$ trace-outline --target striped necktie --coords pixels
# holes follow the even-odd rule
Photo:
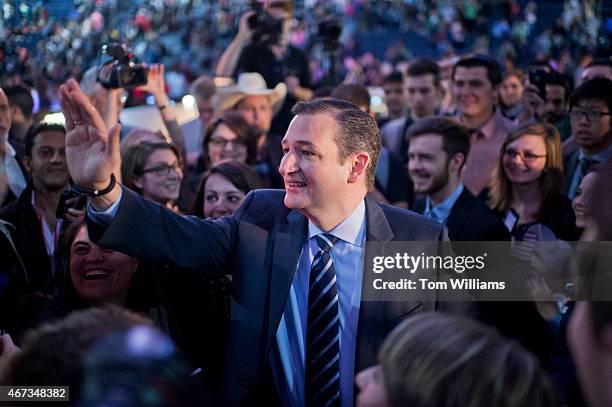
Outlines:
[[[338,301],[338,294],[335,270],[330,252],[338,238],[330,234],[315,235],[316,241],[320,249],[313,260],[309,280],[308,312],[307,319],[305,374],[306,383],[306,406],[310,407],[319,406],[340,406],[340,370],[339,366],[340,348],[340,327]]]

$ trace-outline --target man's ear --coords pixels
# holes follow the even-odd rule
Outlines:
[[[24,156],[22,160],[22,163],[27,172],[30,174],[32,173],[32,166],[31,157],[27,156]]]
[[[459,173],[460,168],[464,165],[465,161],[465,157],[463,153],[456,153],[451,159],[449,163],[449,172],[452,173]]]
[[[348,183],[355,183],[363,173],[364,175],[368,165],[371,165],[371,160],[370,155],[366,152],[362,151],[355,154],[352,159],[351,164],[351,170],[349,174]]]

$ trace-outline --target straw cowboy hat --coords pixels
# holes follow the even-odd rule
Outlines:
[[[268,89],[264,78],[258,73],[244,73],[240,74],[236,85],[218,89],[216,104],[218,113],[232,108],[241,100],[248,96],[261,96],[259,95],[269,96],[274,115],[279,112],[287,93],[287,88],[285,84],[281,82],[272,89]]]

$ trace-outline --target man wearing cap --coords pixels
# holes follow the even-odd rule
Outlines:
[[[232,77],[245,72],[256,72],[260,73],[269,87],[275,86],[280,83],[285,83],[288,91],[287,99],[281,105],[272,125],[272,132],[282,134],[286,131],[292,116],[291,108],[296,102],[310,99],[314,93],[310,90],[311,78],[308,61],[303,52],[290,44],[290,35],[293,10],[292,2],[287,0],[275,0],[268,2],[264,13],[252,11],[245,13],[240,19],[237,35],[222,55],[216,68],[215,75],[225,77]],[[270,25],[274,20],[278,32],[270,33],[260,29],[261,25]],[[253,20],[258,21],[255,28],[251,26]]]
[[[217,111],[221,112],[231,109],[240,113],[250,125],[258,128],[261,136],[258,142],[258,173],[262,175],[265,187],[284,188],[278,169],[282,156],[281,142],[282,136],[270,132],[273,117],[280,112],[287,94],[287,87],[283,82],[279,83],[272,89],[268,89],[265,80],[259,73],[252,72],[240,74],[235,86],[219,89],[217,97]]]

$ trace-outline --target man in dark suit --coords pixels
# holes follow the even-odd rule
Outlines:
[[[296,105],[292,112],[296,114],[282,143],[284,154],[280,168],[287,191],[262,190],[251,193],[233,216],[213,221],[178,216],[114,184],[111,174],[118,158],[118,128],[109,135],[104,123],[71,79],[62,89],[62,103],[69,130],[67,148],[69,168],[77,187],[91,194],[89,216],[90,236],[100,244],[145,258],[171,263],[201,272],[232,273],[232,318],[218,400],[222,405],[254,404],[313,405],[353,405],[354,372],[375,362],[376,350],[390,329],[410,312],[435,309],[436,294],[426,301],[387,302],[363,300],[365,243],[375,241],[410,240],[432,241],[440,237],[442,227],[405,210],[382,205],[364,197],[373,188],[376,163],[380,149],[380,134],[374,120],[347,102],[317,100]]]
[[[564,163],[565,181],[564,190],[569,199],[573,199],[584,176],[593,164],[612,162],[612,81],[605,78],[595,78],[582,84],[570,97],[570,110],[569,114],[571,123],[573,141],[579,148],[564,157]]]
[[[510,240],[510,235],[500,218],[480,200],[464,187],[460,177],[461,170],[468,156],[470,148],[470,138],[466,129],[450,119],[441,117],[430,117],[413,124],[408,130],[409,150],[408,154],[409,158],[408,169],[416,192],[426,196],[415,205],[416,210],[431,219],[445,225],[448,229],[448,234],[451,241],[487,241]]]

